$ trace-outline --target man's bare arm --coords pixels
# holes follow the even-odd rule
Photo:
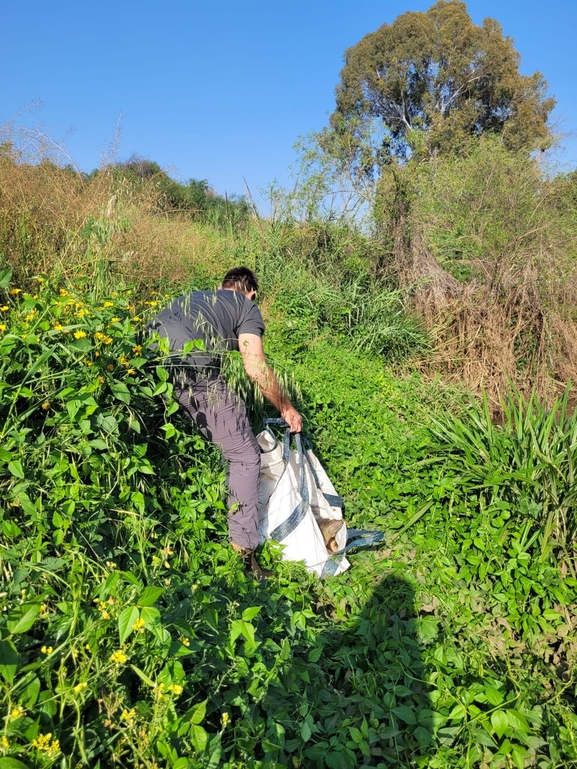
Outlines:
[[[262,339],[256,334],[239,334],[239,349],[241,353],[245,370],[250,379],[258,385],[264,397],[279,410],[282,418],[287,422],[292,432],[300,432],[302,428],[302,417],[294,408],[283,391],[273,371],[267,362],[262,343]]]

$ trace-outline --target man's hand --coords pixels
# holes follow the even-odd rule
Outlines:
[[[264,397],[278,409],[282,417],[288,424],[292,432],[300,432],[302,428],[302,417],[294,408],[283,391],[273,371],[267,363],[262,344],[262,339],[256,334],[240,334],[238,338],[240,352],[242,357],[245,370],[250,379],[258,385]]]
[[[302,431],[303,422],[302,417],[291,405],[289,407],[280,411],[282,417],[289,426],[292,433],[298,433]]]

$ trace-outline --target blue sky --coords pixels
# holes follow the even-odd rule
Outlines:
[[[346,48],[358,42],[361,37],[409,10],[427,10],[433,1],[321,0],[218,2],[191,0],[123,0],[94,2],[29,0],[25,3],[10,0],[3,4],[3,38],[0,54],[2,77],[0,125],[37,99],[43,102],[41,108],[25,112],[17,120],[27,126],[38,125],[53,138],[65,140],[70,155],[81,170],[90,171],[108,154],[120,115],[120,138],[115,159],[124,160],[134,152],[157,162],[179,180],[206,178],[219,193],[244,193],[244,177],[254,193],[276,178],[282,184],[291,183],[288,168],[295,158],[293,146],[298,137],[323,127],[334,105],[334,93]],[[526,0],[472,0],[466,5],[475,24],[487,16],[498,19],[522,56],[522,73],[543,72],[558,103],[552,118],[558,129],[567,135],[558,159],[572,168],[577,165],[577,87],[571,54],[577,21],[577,5],[564,0],[552,0],[547,4]]]

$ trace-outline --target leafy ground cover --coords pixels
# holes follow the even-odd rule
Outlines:
[[[466,437],[458,444],[448,431],[480,421],[463,395],[415,376],[397,378],[377,359],[328,334],[312,337],[281,310],[270,309],[269,346],[277,368],[300,384],[300,403],[316,448],[346,500],[349,523],[385,530],[385,547],[355,554],[349,573],[320,583],[297,564],[282,564],[276,547],[265,546],[261,560],[274,565],[275,576],[264,585],[246,578],[226,543],[225,478],[217,453],[183,421],[173,402],[167,372],[138,339],[141,321],[164,297],[155,296],[138,303],[126,289],[99,296],[88,287],[53,288],[42,278],[33,293],[10,288],[6,272],[0,306],[0,570],[0,671],[4,717],[0,742],[0,768],[23,766],[226,768],[323,767],[562,767],[577,765],[574,664],[576,587],[570,543],[555,551],[542,543],[558,541],[545,530],[543,474],[538,487],[520,474],[499,478],[470,473]],[[505,425],[494,439],[511,442]],[[562,496],[570,507],[571,482]]]

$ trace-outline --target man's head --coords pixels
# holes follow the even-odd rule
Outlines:
[[[247,296],[256,295],[258,288],[258,281],[253,271],[246,267],[241,266],[229,270],[224,277],[221,285],[222,289],[234,290]]]

